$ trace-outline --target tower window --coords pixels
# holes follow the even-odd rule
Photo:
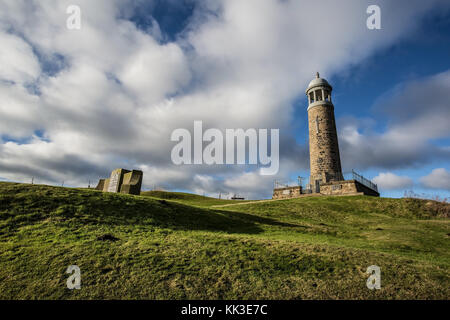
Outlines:
[[[314,103],[315,102],[314,99],[314,92],[310,92],[309,96],[310,100],[310,103]]]
[[[330,97],[330,93],[327,89],[325,92],[324,90],[325,97],[325,101],[331,101]]]
[[[322,101],[323,99],[322,95],[322,91],[321,90],[317,90],[316,93],[317,102],[318,101]]]

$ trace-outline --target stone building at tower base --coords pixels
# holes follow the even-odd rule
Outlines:
[[[346,180],[342,181],[334,181],[320,185],[320,195],[348,195],[359,194],[364,195],[375,196],[379,197],[380,195],[378,192],[368,187],[356,180]]]
[[[344,180],[342,181],[334,181],[326,183],[320,185],[320,192],[311,192],[311,190],[302,188],[302,186],[288,186],[274,189],[272,199],[287,199],[304,197],[313,196],[328,196],[361,195],[374,196],[379,197],[380,195],[377,191],[372,189],[368,187],[362,183],[356,180]]]

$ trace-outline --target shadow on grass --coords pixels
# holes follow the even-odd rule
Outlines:
[[[167,228],[175,230],[196,230],[215,231],[229,233],[238,233],[255,234],[263,232],[262,225],[267,225],[285,227],[308,228],[300,225],[285,223],[269,218],[261,217],[245,213],[196,207],[171,201],[150,199],[125,195],[104,193],[87,190],[51,187],[47,186],[15,185],[2,185],[2,204],[0,208],[0,220],[2,225],[8,227],[9,231],[13,231],[21,226],[39,223],[44,220],[49,220],[55,223],[69,224],[73,226],[82,224],[118,226],[122,225]]]
[[[234,211],[225,211],[215,210],[218,212],[230,218],[245,221],[261,224],[284,227],[298,228],[302,228],[306,229],[311,228],[308,226],[304,226],[304,225],[288,223],[279,221],[271,218],[263,217],[242,212]]]
[[[279,222],[273,219],[260,217],[245,213],[215,210],[194,207],[174,202],[166,201],[153,201],[151,206],[145,205],[141,206],[137,205],[131,205],[128,209],[128,213],[123,211],[123,208],[115,208],[115,210],[102,210],[98,208],[94,210],[99,218],[94,221],[98,223],[115,225],[119,224],[126,225],[134,225],[137,223],[141,225],[151,225],[163,228],[168,228],[176,230],[195,230],[216,231],[230,233],[238,233],[257,234],[264,231],[260,225],[262,224],[285,227],[297,227],[308,228],[300,225]]]

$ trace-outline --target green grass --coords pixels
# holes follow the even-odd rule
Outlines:
[[[449,205],[417,199],[390,199],[358,196],[350,197],[317,197],[265,202],[249,203],[215,199],[182,193],[146,192],[139,196],[104,193],[92,190],[9,183],[0,183],[0,299],[448,299],[450,295]],[[371,291],[366,288],[366,268],[374,264],[382,268],[382,290]],[[80,290],[66,289],[67,267],[74,264],[81,268],[82,286]],[[118,241],[100,240],[107,234],[114,236]]]

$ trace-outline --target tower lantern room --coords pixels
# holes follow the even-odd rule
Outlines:
[[[324,79],[320,77],[319,72],[316,73],[316,78],[311,81],[306,91],[308,98],[309,107],[313,104],[323,104],[323,102],[332,102],[331,98],[332,86]]]

